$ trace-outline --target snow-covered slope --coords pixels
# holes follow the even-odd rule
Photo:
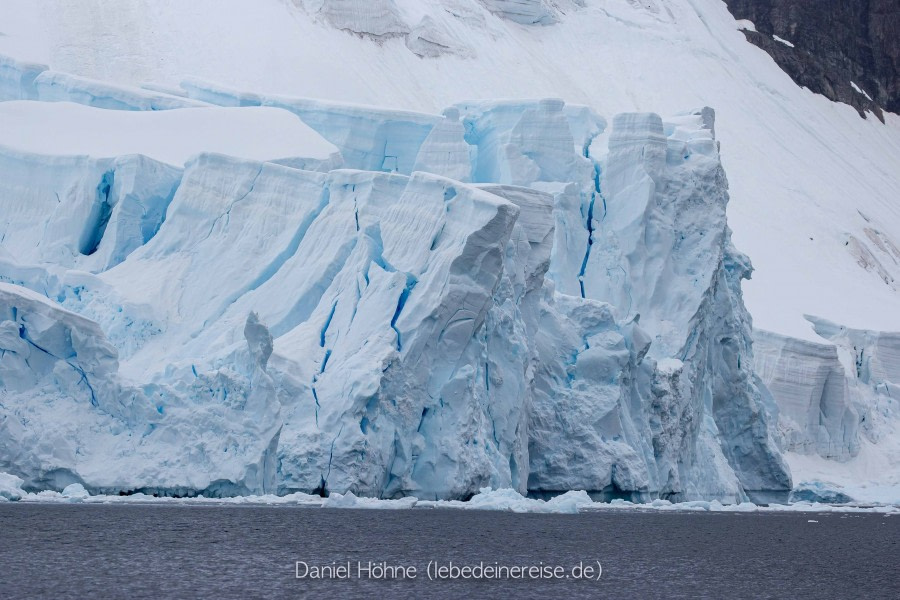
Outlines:
[[[5,102],[0,105],[0,129],[3,135],[0,145],[23,153],[65,156],[85,156],[104,158],[135,154],[181,168],[190,157],[201,152],[214,152],[249,159],[283,162],[301,163],[306,167],[323,165],[332,168],[340,166],[339,150],[307,125],[283,111],[265,107],[236,110],[229,108],[190,108],[160,111],[99,110],[70,102]]]
[[[208,155],[189,161],[183,175],[131,161],[121,206],[151,207],[149,223],[131,217],[128,243],[113,244],[100,227],[75,228],[63,244],[34,230],[0,246],[4,278],[39,291],[98,323],[123,360],[115,379],[187,405],[247,396],[259,380],[277,391],[252,405],[262,420],[241,434],[237,462],[198,461],[228,485],[186,474],[190,451],[161,470],[91,486],[229,490],[352,488],[369,494],[465,495],[483,482],[551,492],[582,486],[596,492],[728,497],[789,486],[775,442],[795,450],[880,464],[892,433],[891,364],[856,401],[831,353],[843,342],[813,330],[805,314],[863,331],[900,331],[896,278],[900,275],[900,119],[888,113],[885,125],[797,87],[762,51],[747,43],[723,3],[715,0],[330,1],[8,0],[0,10],[0,64],[2,99],[67,100],[104,108],[151,110],[212,104],[268,107],[272,120],[295,116],[335,147],[348,171],[319,175]],[[458,298],[425,292],[424,278],[460,275],[431,268],[426,256],[442,251],[441,264],[473,260],[468,247],[403,249],[419,256],[401,268],[390,228],[424,235],[442,222],[420,214],[450,188],[433,176],[374,175],[373,170],[411,174],[416,169],[452,178],[455,201],[478,213],[489,196],[513,224],[489,228],[501,262],[467,274],[460,331],[446,348],[439,318]],[[773,332],[753,374],[749,319],[739,290],[750,264],[730,244],[717,139],[730,183],[728,218],[736,245],[754,259],[753,279],[743,285],[753,324]],[[80,177],[45,181],[41,197],[78,197],[86,208],[103,184]],[[396,366],[380,374],[328,383],[334,365],[358,374],[376,364]],[[371,285],[370,333],[359,333],[354,315]],[[887,415],[872,433],[851,423],[869,409]],[[99,200],[84,220],[119,231]],[[408,198],[418,211],[381,213],[387,198]],[[39,452],[27,460],[33,483],[50,472]],[[153,435],[173,440],[186,425],[175,416]],[[413,398],[415,403],[382,411],[373,397]],[[889,356],[893,337],[871,333],[864,340]],[[570,103],[475,100],[495,98],[563,97]],[[32,156],[28,168],[9,167],[16,174],[40,172],[49,162]],[[58,473],[91,474],[68,459],[59,461]],[[352,196],[354,228],[336,215]],[[816,406],[836,408],[819,427],[812,423]],[[113,435],[108,442],[127,455],[135,442]],[[388,278],[358,281],[371,262]],[[247,315],[256,312],[275,340],[269,360],[266,329]],[[299,213],[282,193],[296,188]],[[446,409],[445,394],[468,399]],[[688,109],[715,105],[717,116]],[[810,463],[797,454],[798,478]],[[457,443],[430,446],[443,435]],[[364,224],[369,209],[378,230]],[[436,310],[420,323],[407,319]]]

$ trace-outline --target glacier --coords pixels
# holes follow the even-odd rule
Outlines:
[[[120,357],[116,378],[128,389],[167,385],[176,405],[197,392],[183,389],[183,376],[222,372],[236,382],[253,371],[236,356],[264,344],[265,336],[244,336],[250,313],[273,335],[273,353],[265,367],[283,398],[319,395],[318,366],[279,380],[278,371],[297,372],[278,342],[308,316],[338,324],[343,305],[321,307],[322,286],[345,267],[350,238],[342,238],[332,262],[302,272],[290,257],[317,248],[305,239],[347,169],[409,176],[428,171],[514,203],[521,251],[504,255],[503,276],[521,267],[528,291],[502,311],[488,310],[485,328],[501,313],[524,346],[495,364],[471,358],[494,395],[525,364],[528,374],[513,407],[485,411],[507,459],[479,457],[496,483],[548,497],[573,484],[603,498],[734,496],[734,490],[790,486],[768,462],[777,446],[794,476],[794,496],[897,502],[900,454],[894,350],[898,235],[896,115],[882,126],[796,86],[769,58],[747,43],[723,3],[547,0],[236,1],[227,12],[210,0],[190,4],[9,0],[1,9],[0,100],[41,100],[46,112],[9,113],[0,125],[16,142],[0,141],[0,205],[13,207],[0,222],[0,279],[31,290],[97,323]],[[243,108],[173,142],[203,117],[173,116],[158,145],[107,143],[119,129],[137,127],[126,111],[159,129],[154,112],[213,115],[217,106]],[[237,473],[184,486],[185,464],[159,476],[162,493],[241,493],[264,484]],[[752,256],[756,270],[730,244],[717,177],[706,171],[683,190],[678,155],[691,170],[719,151],[729,179],[728,221],[737,246]],[[298,186],[302,215],[245,190]],[[248,221],[260,202],[274,238],[265,240],[259,265],[242,257],[257,247],[242,236],[266,237]],[[260,308],[256,299],[307,276],[313,279],[298,297]],[[406,347],[403,313],[420,300],[412,282],[401,311],[379,322]],[[341,352],[319,334],[323,382]],[[196,251],[175,252],[195,226],[212,232]],[[314,159],[292,145],[305,122],[304,136],[326,150]],[[565,412],[557,402],[607,416],[602,424]],[[388,178],[371,184],[398,196],[409,186]],[[151,473],[108,488],[132,490],[158,477]],[[396,487],[419,485],[399,461]],[[558,476],[560,465],[585,467],[571,483]],[[234,191],[210,185],[227,171],[234,171]],[[284,152],[268,153],[287,127],[293,132]],[[383,232],[362,228],[374,257]],[[267,166],[273,163],[320,173],[318,179]],[[71,102],[103,110],[102,120],[71,108]],[[645,399],[657,397],[647,414],[624,402]],[[574,102],[485,99],[560,96]],[[710,103],[719,109],[714,125],[711,111],[678,111]],[[169,232],[170,206],[186,221]],[[200,252],[220,252],[222,263],[205,264]],[[751,353],[744,302],[754,318]],[[226,278],[250,273],[225,286],[215,275],[221,268]],[[705,207],[686,208],[699,198],[717,197]],[[511,422],[528,431],[506,439]],[[490,357],[506,353],[489,337]],[[622,378],[616,385],[597,375],[615,372]],[[213,142],[213,131],[227,133],[228,143]],[[267,118],[242,107],[268,107]],[[660,125],[646,110],[665,115]],[[523,234],[534,252],[524,255]]]
[[[802,474],[791,494],[791,500],[836,501],[859,500],[882,503],[898,503],[897,489],[900,484],[895,467],[900,456],[899,430],[900,408],[897,384],[900,352],[900,336],[896,333],[855,329],[807,314],[807,319],[821,340],[816,343],[760,330],[754,330],[755,368],[775,400],[775,435],[793,472]]]
[[[779,413],[778,423],[785,449],[837,460],[847,460],[859,454],[858,430],[860,417],[851,397],[847,375],[838,357],[837,349],[832,345],[815,343],[758,330],[753,333],[757,372],[777,402]]]
[[[186,7],[173,0],[128,0],[127,9],[114,0],[41,0],[7,0],[0,9],[0,52],[23,64],[71,74],[96,86],[127,85],[183,97],[178,85],[190,76],[266,96],[291,96],[408,110],[437,116],[445,108],[470,99],[557,97],[595,108],[604,115],[652,110],[667,116],[704,104],[717,108],[717,136],[727,150],[721,155],[730,183],[729,219],[737,246],[754,259],[755,275],[743,285],[745,301],[759,328],[808,341],[821,341],[802,316],[811,313],[861,330],[900,331],[896,292],[881,276],[899,277],[892,247],[900,247],[897,168],[899,120],[889,113],[885,123],[860,119],[853,109],[799,88],[769,57],[747,41],[725,3],[705,1],[567,0],[510,2],[525,7],[547,6],[558,21],[547,26],[522,24],[491,11],[483,0],[399,0],[367,4],[392,7],[412,33],[382,38],[340,30],[322,16],[323,0],[233,0],[230,11],[221,11],[217,0],[196,0]],[[434,40],[423,59],[421,39]],[[352,26],[364,30],[363,18]]]
[[[663,119],[652,113],[618,114],[610,123],[591,109],[557,100],[460,102],[437,115],[236,91],[188,79],[183,96],[199,106],[155,106],[158,91],[133,88],[128,104],[99,103],[91,81],[56,88],[61,97],[0,103],[0,118],[11,124],[2,141],[2,202],[12,216],[0,244],[0,313],[4,320],[0,366],[0,470],[21,479],[25,491],[82,486],[91,493],[152,493],[165,495],[344,494],[381,498],[466,499],[486,486],[549,497],[580,488],[599,498],[743,501],[759,495],[787,493],[792,483],[767,417],[763,387],[753,370],[749,317],[741,301],[740,281],[750,275],[749,261],[732,247],[725,212],[729,194],[714,135],[714,112],[706,108]],[[279,144],[234,145],[219,128],[287,127]],[[103,134],[50,136],[64,118]],[[25,135],[48,123],[47,137]]]

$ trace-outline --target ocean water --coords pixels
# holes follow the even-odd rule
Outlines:
[[[900,598],[900,518],[874,514],[814,514],[668,513],[609,510],[570,515],[444,510],[338,510],[277,506],[49,505],[0,503],[0,598],[378,598],[789,598]],[[479,567],[466,578],[461,569]]]

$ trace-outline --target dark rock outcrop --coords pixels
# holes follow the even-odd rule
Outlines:
[[[748,40],[766,51],[795,82],[833,100],[850,104],[864,116],[864,111],[871,111],[883,120],[882,109],[900,114],[900,2],[895,0],[725,0],[735,18],[751,20],[757,31],[745,31]],[[789,41],[794,47],[776,40],[773,36]]]

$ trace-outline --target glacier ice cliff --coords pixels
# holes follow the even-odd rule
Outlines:
[[[74,102],[91,106],[120,110],[161,110],[203,106],[204,103],[186,98],[186,93],[174,94],[91,79],[51,70],[47,65],[19,61],[0,54],[0,101],[15,100],[30,100]]]
[[[162,93],[134,88],[127,103],[98,105],[96,88],[84,81],[55,86],[60,99],[92,104],[109,113],[140,110],[149,120],[208,111],[276,111],[309,127],[292,156],[235,157],[205,147],[179,165],[142,155],[68,156],[23,149],[0,133],[0,201],[8,218],[0,238],[0,471],[21,479],[23,490],[58,489],[77,483],[92,492],[203,495],[337,493],[388,498],[463,499],[490,485],[549,497],[577,488],[603,498],[717,499],[730,502],[791,489],[791,478],[776,443],[775,408],[754,366],[750,319],[741,298],[741,280],[750,276],[750,261],[733,247],[725,216],[728,192],[714,134],[714,114],[707,108],[664,119],[652,113],[620,114],[608,122],[591,109],[557,100],[463,102],[436,115],[240,92],[195,80],[184,83],[185,100],[232,109],[154,104]],[[544,2],[506,2],[494,8],[534,11]],[[372,6],[373,25],[392,15],[390,2]],[[864,364],[875,379],[889,349]],[[325,2],[333,20],[348,2]],[[15,96],[6,71],[0,71],[5,96]]]
[[[100,108],[123,110],[163,110],[204,106],[203,103],[180,96],[105,82],[101,82],[69,74],[47,70],[40,73],[34,80],[36,99],[49,102],[57,101],[74,102]]]
[[[42,73],[48,69],[47,65],[20,61],[0,54],[0,100],[33,100],[37,98],[37,91],[35,87],[35,79]]]
[[[346,167],[363,170],[396,172],[409,175],[412,171],[423,143],[443,117],[438,115],[322,101],[303,98],[282,97],[239,92],[220,85],[199,80],[188,80],[182,84],[190,98],[223,106],[238,107],[263,106],[280,108],[293,113],[339,149]]]
[[[864,440],[877,444],[883,437],[892,435],[892,426],[900,414],[900,388],[896,381],[900,366],[900,334],[850,328],[816,317],[806,316],[821,339],[819,344],[760,330],[754,332],[756,370],[770,391],[777,406],[776,435],[786,450],[805,455],[817,455],[823,458],[846,463],[859,455]]]
[[[860,417],[851,399],[848,379],[835,346],[805,341],[759,330],[754,333],[755,368],[778,404],[778,425],[785,449],[808,454],[817,454],[828,459],[847,460],[859,452],[858,426]]]

